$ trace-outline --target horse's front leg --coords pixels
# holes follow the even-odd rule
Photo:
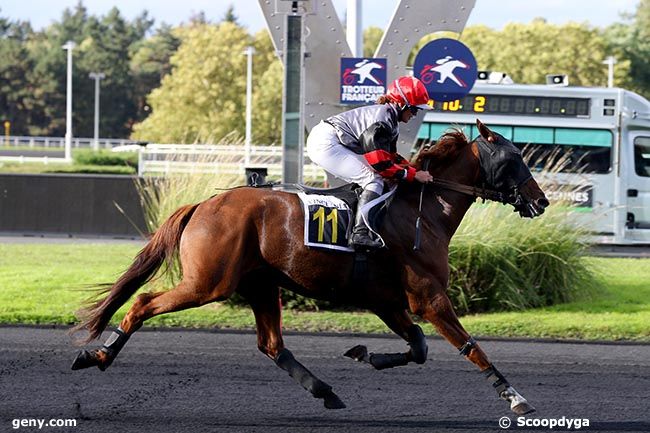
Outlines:
[[[281,325],[281,308],[279,288],[262,281],[249,280],[242,284],[239,291],[249,303],[255,316],[257,332],[258,349],[272,360],[280,368],[284,370],[299,384],[316,398],[323,399],[325,407],[329,409],[339,409],[347,407],[333,391],[332,387],[318,378],[295,358],[291,351],[284,346]]]
[[[418,364],[422,364],[426,361],[428,350],[425,337],[421,329],[418,325],[414,324],[411,318],[405,310],[386,310],[382,311],[375,311],[375,314],[383,320],[391,330],[404,339],[409,344],[410,348],[407,352],[401,353],[384,354],[376,353],[369,353],[365,345],[358,345],[347,351],[344,355],[357,361],[367,363],[379,370],[406,365],[410,362],[414,362]]]
[[[516,391],[490,361],[485,353],[476,342],[466,331],[461,324],[446,293],[440,291],[431,299],[409,299],[413,311],[434,325],[439,333],[448,341],[458,349],[460,354],[478,366],[488,381],[492,384],[500,398],[510,403],[510,409],[518,415],[524,415],[535,411],[534,407],[520,394]]]

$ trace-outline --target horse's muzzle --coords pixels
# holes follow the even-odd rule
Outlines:
[[[546,207],[550,204],[548,200],[544,196],[544,198],[535,199],[535,200],[528,201],[517,209],[522,217],[533,218],[542,215],[545,211]]]

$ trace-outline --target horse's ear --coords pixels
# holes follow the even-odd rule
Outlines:
[[[481,136],[486,140],[493,143],[497,141],[496,137],[492,131],[484,124],[478,119],[476,119],[476,121],[477,127]]]

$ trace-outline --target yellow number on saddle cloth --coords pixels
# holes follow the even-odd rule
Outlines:
[[[348,245],[348,241],[352,214],[349,208],[345,202],[337,198],[329,196],[309,195],[300,193],[298,194],[303,202],[303,207],[305,214],[305,245],[314,247],[344,251],[354,251]]]
[[[335,208],[331,209],[331,210],[327,217],[325,217],[325,208],[320,206],[318,210],[313,215],[312,220],[318,220],[318,231],[317,242],[324,242],[325,221],[332,221],[331,230],[331,236],[330,243],[335,244],[337,243],[338,236],[338,210]]]

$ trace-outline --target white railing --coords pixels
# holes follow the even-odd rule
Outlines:
[[[168,144],[150,144],[140,149],[139,154],[138,172],[140,176],[147,175],[161,175],[173,173],[208,173],[242,175],[247,167],[267,168],[269,177],[279,177],[282,173],[282,148],[278,146],[252,146],[248,149],[243,145],[190,145]],[[326,177],[325,172],[319,167],[311,163],[306,153],[304,157],[303,176],[304,181],[324,181]]]
[[[280,177],[282,173],[282,146],[271,145],[246,147],[238,144],[229,145],[183,144],[150,144],[140,147],[135,141],[125,140],[100,139],[100,145],[105,148],[111,148],[115,151],[139,151],[138,175],[163,175],[175,173],[205,173],[243,175],[247,167],[266,168],[270,177]],[[63,151],[65,140],[59,137],[27,137],[11,136],[8,141],[5,136],[0,138],[0,146],[18,147],[47,148]],[[30,156],[29,150],[23,155],[0,155],[0,161],[54,163],[70,162],[61,157],[51,156]],[[304,181],[324,181],[326,177],[324,170],[311,163],[306,153],[304,157],[303,176]],[[88,138],[75,138],[72,142],[73,148],[91,148],[95,140]]]
[[[0,146],[7,147],[51,148],[54,149],[63,149],[65,146],[65,137],[50,137],[28,136],[0,136]],[[139,143],[136,141],[125,139],[120,139],[100,138],[98,141],[98,147],[108,149],[115,147]],[[78,138],[74,137],[71,141],[72,148],[93,148],[95,142],[93,138]]]
[[[21,164],[33,162],[34,163],[41,163],[46,165],[52,163],[58,164],[67,163],[65,164],[72,162],[63,157],[57,158],[59,157],[46,156],[36,157],[32,157],[20,155],[18,156],[0,156],[0,162],[16,162]]]

